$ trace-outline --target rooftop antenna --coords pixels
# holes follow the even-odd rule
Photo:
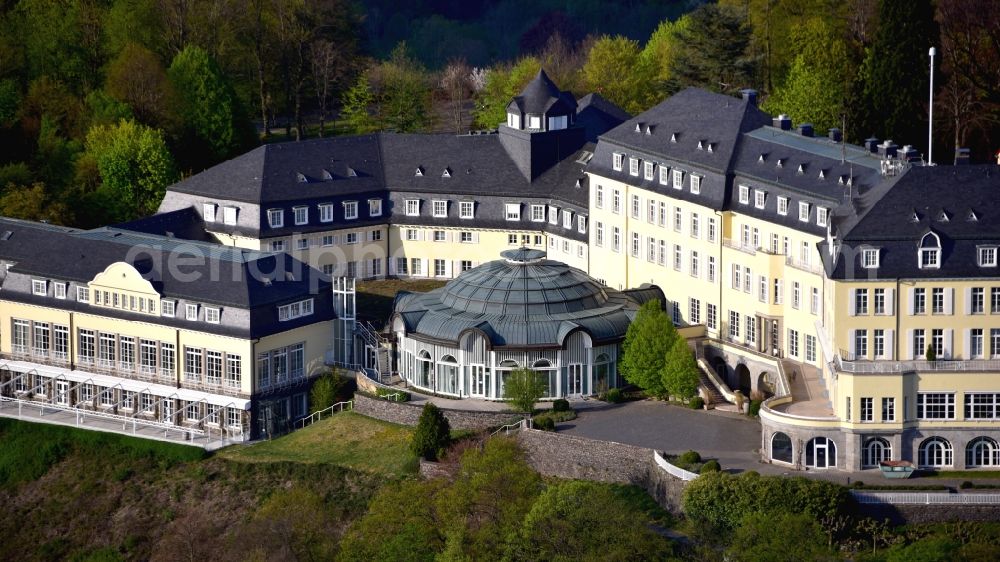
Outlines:
[[[928,137],[928,160],[927,165],[932,166],[934,165],[932,157],[932,141],[933,137],[932,133],[933,127],[933,103],[934,81],[934,58],[936,54],[936,49],[932,46],[929,50],[930,63],[929,108]]]

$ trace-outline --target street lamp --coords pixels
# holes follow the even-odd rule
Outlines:
[[[929,104],[928,142],[928,166],[933,166],[932,151],[933,133],[932,135],[933,125],[933,103],[934,81],[934,58],[936,54],[936,50],[935,47],[930,47],[929,51],[930,63],[930,80],[929,95],[930,99]]]

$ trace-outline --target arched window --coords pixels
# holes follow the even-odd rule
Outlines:
[[[790,438],[787,434],[781,432],[777,432],[772,435],[771,442],[771,459],[775,461],[785,462],[791,464],[793,459],[792,446],[792,442]]]
[[[433,376],[433,362],[429,353],[425,350],[421,350],[417,357],[417,368],[416,379],[413,383],[417,386],[425,388],[431,388],[431,380]]]
[[[933,232],[929,232],[922,237],[919,248],[918,264],[920,268],[926,268],[931,269],[940,267],[941,249],[941,245],[939,236]]]
[[[519,364],[513,360],[505,360],[501,361],[496,371],[497,375],[497,382],[498,386],[497,391],[497,398],[505,398],[505,383],[511,371],[520,368]]]
[[[591,393],[598,394],[605,392],[609,387],[611,383],[610,376],[610,359],[607,353],[600,353],[595,359],[593,367],[594,387]]]
[[[815,437],[808,442],[806,446],[806,466],[816,468],[828,468],[836,466],[836,446],[834,440],[824,437]]]
[[[981,436],[970,441],[966,448],[966,463],[967,467],[997,466],[1000,465],[1000,448],[996,440],[985,436]]]
[[[540,359],[535,361],[533,365],[533,369],[545,369],[552,368],[551,362],[546,359]]]
[[[864,441],[862,448],[862,467],[877,467],[881,461],[886,461],[891,460],[891,445],[886,439],[879,437],[872,437]]]
[[[438,374],[436,382],[436,391],[451,394],[458,394],[458,378],[459,368],[457,360],[451,355],[444,355],[438,362]]]
[[[532,368],[542,378],[546,385],[546,389],[545,398],[555,397],[557,393],[556,388],[557,371],[550,361],[546,359],[538,359],[533,363]]]
[[[920,445],[918,451],[918,459],[920,467],[949,467],[953,466],[953,449],[951,443],[947,440],[943,438],[935,436],[924,440]]]

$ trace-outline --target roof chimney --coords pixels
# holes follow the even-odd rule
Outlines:
[[[773,118],[773,126],[782,130],[790,130],[792,123],[790,118],[785,114],[781,114],[777,117]]]
[[[758,94],[757,90],[748,88],[740,91],[743,100],[747,101],[751,106],[757,106],[757,102]]]
[[[874,137],[870,137],[864,141],[865,149],[871,153],[875,153],[878,152],[878,144],[879,140]]]
[[[970,152],[970,148],[957,148],[955,151],[954,165],[968,165],[971,163]]]
[[[890,139],[886,139],[882,144],[878,146],[878,154],[884,158],[889,158],[897,156],[897,146]]]
[[[830,128],[828,131],[828,137],[831,141],[840,143],[843,139],[842,133],[839,128]]]
[[[813,127],[811,123],[803,123],[798,126],[798,130],[801,136],[808,137],[813,137]]]
[[[920,160],[920,156],[917,150],[911,145],[905,145],[901,149],[899,154],[900,158],[908,162],[912,163],[916,162]]]

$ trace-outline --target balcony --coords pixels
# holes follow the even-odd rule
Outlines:
[[[948,360],[926,361],[917,360],[911,361],[894,361],[846,360],[837,357],[837,367],[839,371],[855,374],[884,374],[918,372],[1000,372],[1000,360]]]
[[[68,355],[64,352],[60,352],[49,350],[43,350],[31,348],[21,345],[16,345],[12,346],[12,353],[5,356],[13,360],[34,362],[46,365],[58,367],[66,367],[69,363]]]
[[[785,261],[785,265],[803,271],[815,274],[820,274],[823,272],[821,264],[815,264],[811,262],[805,262],[801,260],[798,260],[791,256],[786,256]]]
[[[755,255],[757,251],[762,250],[750,244],[744,244],[743,240],[728,238],[723,238],[723,246],[729,248],[746,253],[750,255]]]

